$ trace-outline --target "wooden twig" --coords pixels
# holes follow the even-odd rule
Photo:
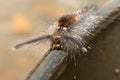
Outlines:
[[[66,62],[67,54],[64,52],[60,50],[57,51],[56,49],[55,51],[51,51],[50,54],[43,58],[46,58],[42,60],[40,60],[40,61],[31,72],[26,79],[27,80],[53,80],[59,76],[65,68],[67,64]]]

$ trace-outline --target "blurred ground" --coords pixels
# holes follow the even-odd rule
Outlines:
[[[43,27],[45,25],[40,23],[42,22],[36,21],[41,17],[40,14],[42,15],[46,13],[48,13],[52,16],[58,17],[59,16],[63,14],[66,9],[68,9],[67,7],[70,7],[71,5],[71,3],[75,5],[72,5],[72,7],[75,7],[76,2],[72,2],[68,4],[66,8],[60,7],[59,8],[59,4],[57,8],[56,9],[57,2],[56,5],[52,5],[54,4],[51,2],[55,0],[52,0],[46,3],[46,1],[39,2],[35,2],[36,0],[35,1],[31,0],[0,0],[0,38],[0,73],[0,80],[24,80],[27,74],[32,68],[36,63],[39,60],[40,56],[36,56],[24,54],[22,51],[17,52],[19,51],[14,52],[9,48],[15,44],[17,40],[26,38],[32,35],[27,35],[28,33],[32,33],[36,32],[36,30],[40,31],[43,29],[38,25],[40,25]],[[40,7],[39,4],[39,3],[41,3]],[[54,11],[56,12],[54,15]],[[47,5],[44,5],[45,3]],[[62,1],[64,0],[60,0]],[[44,4],[42,4],[43,2]],[[46,25],[48,25],[47,23]],[[49,3],[50,2],[52,3]]]
[[[10,47],[14,44],[16,40],[24,38],[25,37],[13,37],[12,33],[13,34],[21,33],[30,32],[32,27],[32,23],[30,21],[29,16],[26,15],[27,10],[26,10],[28,5],[31,0],[27,1],[29,0],[0,0],[0,38],[1,36],[0,41],[0,80],[24,80],[24,79],[27,74],[35,64],[39,57],[25,54],[22,54],[22,52],[15,52],[11,51]],[[19,39],[16,39],[17,38]]]

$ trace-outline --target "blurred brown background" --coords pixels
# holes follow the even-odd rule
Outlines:
[[[26,76],[40,58],[40,55],[36,56],[33,54],[35,53],[31,54],[28,48],[28,51],[22,50],[23,51],[12,51],[11,48],[15,44],[20,41],[24,41],[24,38],[26,41],[28,37],[35,36],[47,26],[48,27],[50,23],[45,23],[47,22],[43,20],[40,18],[44,15],[45,17],[46,15],[54,17],[53,16],[53,15],[56,17],[60,16],[61,13],[62,15],[64,11],[63,7],[58,6],[58,9],[54,2],[54,0],[48,1],[50,0],[0,0],[0,37],[0,80],[24,80]],[[46,14],[47,13],[49,14]]]

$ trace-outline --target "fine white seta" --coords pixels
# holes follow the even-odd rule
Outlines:
[[[86,38],[93,37],[95,36],[94,31],[96,29],[103,18],[99,15],[97,13],[99,10],[101,5],[103,6],[102,2],[103,3],[105,1],[102,1],[98,0],[91,5],[90,6],[86,5],[83,6],[78,8],[79,9],[73,9],[73,11],[70,11],[65,14],[57,19],[56,22],[54,22],[52,26],[48,27],[49,28],[45,30],[45,34],[42,35],[36,38],[20,43],[14,46],[13,50],[19,49],[20,48],[26,45],[33,44],[33,43],[37,43],[37,45],[48,42],[50,44],[48,44],[43,48],[45,49],[54,50],[63,50],[69,52],[77,51],[79,54],[82,50],[82,52],[87,52],[90,47],[89,45],[88,47],[88,43],[86,39]],[[44,47],[41,44],[39,48]],[[98,2],[99,4],[97,7]],[[101,26],[98,27],[102,28]],[[40,48],[39,50],[41,50]],[[47,46],[47,49],[46,48]]]

